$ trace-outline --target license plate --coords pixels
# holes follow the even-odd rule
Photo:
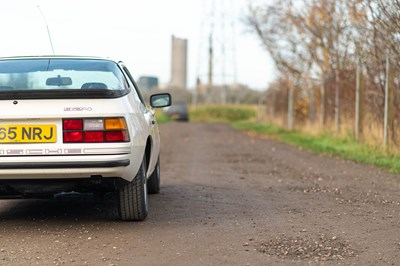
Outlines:
[[[6,125],[0,125],[0,143],[52,143],[56,142],[56,125],[46,124],[47,125],[39,124],[8,124]]]

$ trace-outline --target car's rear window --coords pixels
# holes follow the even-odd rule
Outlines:
[[[124,76],[116,63],[108,60],[96,59],[80,59],[36,58],[34,59],[12,59],[0,60],[0,99],[11,98],[98,98],[110,98],[119,97],[129,92],[127,86]]]

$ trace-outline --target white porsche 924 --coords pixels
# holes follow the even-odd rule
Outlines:
[[[120,218],[124,220],[140,221],[145,219],[148,213],[148,193],[158,193],[160,189],[160,136],[153,109],[171,105],[171,96],[167,93],[151,95],[150,100],[151,107],[147,107],[139,89],[124,63],[103,58],[62,56],[36,56],[34,57],[18,57],[0,58],[0,198],[26,198],[49,197],[62,192],[102,193],[116,192],[118,196],[118,207]]]

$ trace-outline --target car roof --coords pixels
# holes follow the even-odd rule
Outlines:
[[[17,59],[15,60],[22,59],[74,59],[103,60],[112,61],[116,63],[120,63],[122,61],[116,60],[114,60],[110,58],[95,56],[85,56],[67,55],[39,55],[35,56],[14,56],[0,57],[0,60],[12,60]]]

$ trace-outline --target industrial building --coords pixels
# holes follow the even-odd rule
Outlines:
[[[182,89],[186,89],[187,87],[187,39],[176,38],[175,36],[172,36],[171,64],[171,76],[170,87],[175,88]]]
[[[159,87],[159,81],[157,77],[149,76],[141,76],[140,78],[139,76],[138,84],[139,88],[143,89],[144,90],[149,90],[154,89]]]

